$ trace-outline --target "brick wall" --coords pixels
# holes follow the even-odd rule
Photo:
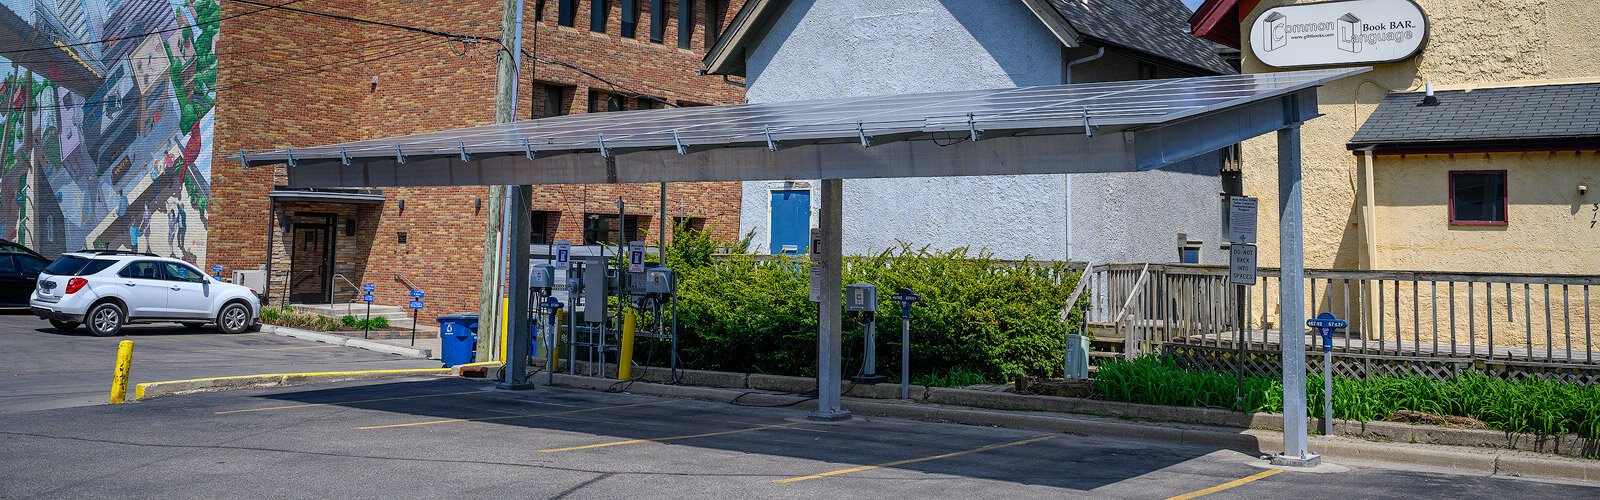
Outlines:
[[[219,90],[216,141],[219,154],[271,147],[316,145],[492,123],[495,80],[495,44],[459,43],[400,30],[275,10],[234,17],[261,7],[223,1],[223,27],[219,42]],[[690,50],[677,48],[677,1],[666,1],[669,17],[662,44],[649,43],[650,2],[642,0],[637,40],[620,36],[621,2],[611,1],[606,33],[590,32],[590,1],[578,2],[574,27],[557,26],[557,2],[550,1],[541,16],[529,1],[523,42],[534,57],[550,63],[524,62],[518,114],[523,119],[542,115],[545,83],[567,88],[563,105],[567,112],[585,112],[602,93],[624,95],[625,109],[641,108],[641,95],[677,104],[727,104],[743,102],[743,90],[714,76],[695,76],[706,45],[705,29],[696,29]],[[428,314],[476,309],[487,204],[487,188],[477,187],[385,188],[386,203],[361,209],[357,216],[365,243],[340,264],[361,277],[352,281],[378,284],[378,303],[403,304],[407,299],[403,279],[427,291]],[[255,269],[267,259],[268,191],[285,181],[284,167],[248,169],[220,160],[213,166],[215,214],[209,240],[209,261],[232,268]],[[293,4],[298,8],[465,34],[498,37],[501,1],[469,0],[452,2],[307,0]],[[538,186],[533,204],[536,210],[560,211],[554,237],[581,242],[583,213],[616,213],[616,198],[625,199],[629,213],[655,216],[660,204],[657,184],[590,186]],[[668,215],[701,217],[721,237],[737,236],[740,190],[737,183],[684,183],[669,186]],[[743,1],[715,2],[718,22],[725,25]],[[574,65],[611,81],[603,82],[557,63]],[[695,2],[697,23],[706,19],[705,2]]]

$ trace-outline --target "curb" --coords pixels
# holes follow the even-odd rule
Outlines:
[[[376,379],[428,375],[451,376],[451,368],[422,368],[418,369],[408,369],[268,374],[206,378],[140,383],[135,388],[134,401],[167,396],[240,389],[295,386],[313,383]]]
[[[431,350],[395,346],[383,343],[331,334],[303,330],[273,325],[262,324],[262,331],[276,335],[289,337],[329,344],[333,344],[419,359],[429,359],[433,356]]]
[[[1084,415],[1041,414],[1037,411],[982,409],[923,402],[895,401],[878,401],[847,397],[841,402],[844,408],[858,415],[1022,429],[1085,435],[1121,437],[1164,441],[1183,445],[1216,447],[1264,455],[1281,451],[1282,435],[1268,430],[1230,428],[1196,424],[1155,424]],[[1600,461],[1550,456],[1526,451],[1417,444],[1379,443],[1336,436],[1311,436],[1311,449],[1329,459],[1366,460],[1446,468],[1460,472],[1513,477],[1533,477],[1585,481],[1600,481]],[[745,404],[798,405],[811,398],[738,389],[659,384],[640,380],[623,387],[628,393],[729,403],[736,399]],[[614,391],[620,382],[608,379],[557,373],[554,385],[598,391]]]

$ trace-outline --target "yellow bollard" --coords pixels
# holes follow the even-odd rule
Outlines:
[[[634,348],[636,324],[637,320],[634,311],[629,310],[625,316],[623,324],[621,343],[619,347],[618,372],[618,380],[629,380],[631,376],[631,363]]]
[[[129,340],[123,340],[119,344],[115,368],[113,383],[109,400],[110,404],[120,404],[125,402],[126,398],[133,346],[133,342]]]
[[[545,353],[547,357],[553,356],[558,365],[562,357],[560,347],[561,347],[562,337],[566,324],[565,318],[567,312],[563,309],[556,312],[556,326],[553,330],[554,335],[554,339],[549,346],[545,346],[546,349],[554,348],[554,351]]]
[[[502,305],[502,311],[507,311],[507,314],[502,314],[501,319],[500,338],[498,360],[502,363],[507,362],[509,358],[508,353],[509,342],[507,333],[509,332],[508,324],[509,312],[509,298],[504,298]]]

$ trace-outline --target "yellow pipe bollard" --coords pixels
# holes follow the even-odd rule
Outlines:
[[[109,400],[110,404],[118,404],[125,403],[133,348],[133,342],[129,340],[124,340],[119,343],[116,361],[113,383]]]
[[[509,340],[508,329],[509,307],[509,297],[502,300],[502,310],[507,312],[501,315],[500,341],[498,359],[502,363],[507,362],[509,358],[508,354]]]
[[[545,349],[554,349],[553,352],[546,352],[547,357],[553,355],[557,366],[562,358],[560,347],[561,347],[562,338],[566,325],[565,318],[567,312],[563,309],[556,312],[556,325],[553,331],[554,335],[553,340],[548,346],[544,346]]]
[[[619,380],[629,380],[631,376],[631,363],[634,348],[636,324],[637,320],[634,311],[629,310],[624,318],[621,342],[619,347],[618,374]]]

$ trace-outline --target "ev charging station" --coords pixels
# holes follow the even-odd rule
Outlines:
[[[246,166],[286,165],[289,187],[349,187],[511,185],[510,311],[530,311],[528,224],[532,184],[596,184],[820,179],[820,208],[811,257],[819,307],[818,407],[808,416],[825,421],[850,418],[840,403],[842,304],[842,236],[843,179],[1133,172],[1156,169],[1269,133],[1278,137],[1280,325],[1304,325],[1300,126],[1318,115],[1318,86],[1371,70],[1361,67],[1317,70],[1046,86],[571,115],[322,146],[241,152],[232,158]],[[567,310],[570,361],[580,346],[595,348],[602,361],[607,331],[626,323],[607,320],[606,297],[630,289],[627,268],[613,270],[599,260],[571,262]],[[1305,337],[1285,334],[1282,343],[1285,412],[1283,453],[1274,461],[1289,465],[1314,465],[1319,459],[1307,450]],[[513,313],[507,373],[519,378],[526,373],[529,317]],[[643,294],[655,308],[673,296]]]

